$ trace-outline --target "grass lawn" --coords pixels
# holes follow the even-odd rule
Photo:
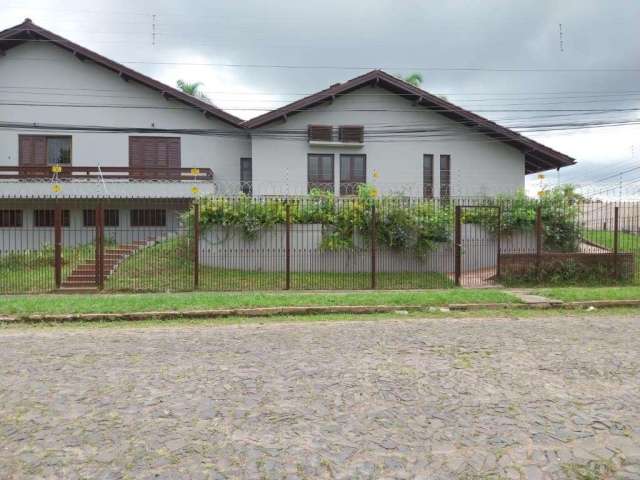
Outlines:
[[[536,293],[549,298],[565,301],[580,301],[603,300],[635,300],[640,299],[640,286],[622,286],[618,287],[567,287],[553,288],[535,289]]]
[[[423,319],[471,318],[481,321],[486,318],[512,320],[516,318],[540,318],[557,317],[561,320],[568,317],[590,317],[597,318],[602,316],[609,317],[613,315],[620,317],[638,314],[638,308],[624,308],[608,309],[604,308],[591,311],[570,311],[555,309],[546,310],[530,309],[510,309],[470,311],[433,312],[423,311],[413,311],[400,317],[397,313],[347,314],[287,315],[264,317],[231,317],[203,319],[189,319],[185,318],[165,320],[151,319],[139,321],[114,321],[94,322],[96,321],[25,323],[0,323],[0,333],[4,331],[60,329],[68,330],[107,329],[213,327],[236,325],[249,325],[256,324],[265,325],[281,323],[303,323],[341,321],[363,321],[396,320],[400,318],[406,320]]]
[[[0,257],[0,293],[17,293],[44,292],[54,290],[55,286],[54,273],[54,252],[52,246],[48,245],[38,250],[9,253]],[[77,265],[95,258],[95,252],[93,243],[76,247],[62,248],[62,279],[69,275]]]
[[[106,282],[105,289],[113,291],[184,291],[193,290],[193,264],[190,258],[190,248],[186,240],[181,237],[162,242],[147,248],[126,259]],[[199,270],[199,288],[203,290],[219,291],[282,290],[285,286],[285,272],[259,272],[207,267],[201,266]],[[340,289],[371,289],[371,273],[331,273],[327,272],[307,273],[291,272],[291,288],[303,290]],[[392,289],[449,288],[454,286],[454,282],[445,274],[433,272],[413,272],[391,273],[379,272],[377,276],[377,289]]]
[[[412,305],[427,306],[446,305],[452,303],[519,303],[518,299],[510,294],[498,290],[486,289],[452,289],[448,290],[416,291],[374,291],[352,292],[250,292],[243,293],[205,292],[130,294],[66,295],[10,296],[0,297],[0,314],[37,314],[137,312],[176,310],[198,310],[224,308],[335,305]]]

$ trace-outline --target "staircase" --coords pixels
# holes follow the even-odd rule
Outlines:
[[[69,293],[73,292],[78,293],[89,293],[97,290],[96,279],[96,263],[94,259],[78,265],[62,283],[60,290]],[[155,243],[157,239],[150,239],[143,241],[134,241],[129,244],[120,245],[109,248],[105,248],[104,255],[104,279],[106,280],[117,268],[125,259],[139,250]]]

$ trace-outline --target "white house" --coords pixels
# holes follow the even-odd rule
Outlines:
[[[100,55],[27,21],[0,33],[0,203],[0,227],[49,226],[52,220],[45,199],[68,202],[68,224],[72,227],[90,226],[91,222],[78,199],[118,199],[118,222],[126,220],[134,227],[163,227],[195,193],[227,195],[243,193],[257,195],[305,194],[313,187],[331,189],[338,195],[353,195],[359,183],[375,183],[382,192],[421,196],[474,196],[513,191],[524,186],[524,174],[573,165],[573,159],[378,70],[339,84],[246,122],[208,103],[177,90]],[[139,208],[126,201],[145,198],[148,207]]]

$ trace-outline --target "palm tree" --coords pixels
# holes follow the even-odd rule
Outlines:
[[[397,77],[410,84],[416,87],[420,87],[423,81],[423,75],[417,72],[415,72],[405,77],[402,75],[397,75]]]
[[[210,99],[206,95],[200,91],[200,87],[204,84],[201,82],[186,82],[180,78],[176,83],[178,88],[183,92],[190,95],[210,103]]]

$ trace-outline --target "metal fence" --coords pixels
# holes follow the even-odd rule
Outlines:
[[[419,199],[404,197],[337,198],[322,194],[315,197],[281,197],[273,198],[227,197],[173,200],[159,199],[58,199],[0,200],[0,294],[58,291],[181,291],[194,290],[227,291],[305,289],[410,289],[521,285],[637,282],[640,277],[637,264],[640,252],[640,204],[488,198],[478,199]]]

